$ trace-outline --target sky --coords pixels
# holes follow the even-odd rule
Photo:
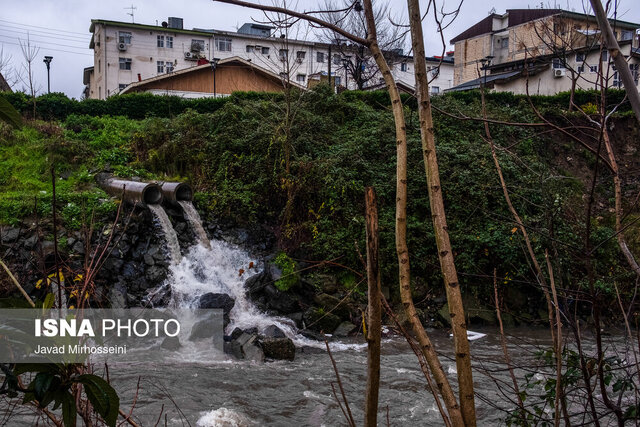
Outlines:
[[[11,84],[11,73],[5,69],[22,70],[26,64],[19,44],[29,36],[32,45],[40,49],[33,63],[34,78],[39,94],[47,91],[47,75],[46,66],[42,60],[45,55],[53,56],[50,73],[52,92],[63,92],[71,97],[80,98],[83,89],[82,76],[84,67],[93,66],[93,51],[88,47],[91,36],[89,29],[91,19],[104,19],[131,22],[131,6],[136,7],[133,11],[135,22],[154,25],[166,20],[170,16],[183,17],[185,28],[214,28],[219,30],[234,31],[244,23],[263,19],[262,12],[206,0],[42,0],[0,0],[0,49],[2,56],[0,63],[8,63],[2,73],[8,75]],[[542,2],[523,0],[464,0],[458,18],[443,31],[447,42],[451,39],[492,12],[504,13],[507,8],[539,8]],[[442,49],[439,35],[432,20],[428,19],[423,23],[427,55],[439,55]],[[636,4],[638,0],[618,0],[618,19],[640,23],[640,9]],[[406,16],[406,0],[388,0],[395,20],[400,23]],[[581,0],[555,1],[555,7],[582,12],[586,9]],[[289,1],[299,11],[317,9],[319,4],[324,4],[324,0],[298,0],[296,4]],[[25,86],[22,81],[13,85],[13,90],[21,90]],[[450,0],[444,4],[450,8],[460,0]],[[272,4],[272,0],[250,0],[257,3]],[[546,0],[544,7],[554,7],[554,2]],[[423,11],[427,0],[422,0]]]

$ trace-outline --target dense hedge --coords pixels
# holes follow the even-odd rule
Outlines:
[[[243,101],[259,101],[280,102],[284,95],[277,93],[247,92],[235,92],[231,96],[223,98],[208,98],[188,99],[175,96],[159,96],[146,93],[137,93],[113,96],[105,100],[87,99],[80,101],[69,98],[62,93],[52,93],[39,96],[36,100],[36,117],[45,120],[63,120],[71,114],[96,116],[122,116],[132,119],[143,119],[147,117],[174,117],[190,109],[203,113],[213,113],[229,102],[236,103]],[[360,101],[374,108],[386,108],[391,104],[387,91],[345,91],[340,95],[348,102]],[[553,96],[531,96],[533,103],[541,109],[558,109],[565,110],[569,104],[570,92],[563,92]],[[526,96],[513,94],[508,92],[500,92],[487,94],[488,101],[496,104],[527,107],[528,102]],[[16,109],[26,116],[32,116],[31,97],[22,92],[0,93],[12,103]],[[574,101],[576,105],[598,104],[600,95],[598,91],[584,91],[580,90],[575,92]],[[451,92],[438,97],[449,97],[467,104],[479,101],[481,92],[475,91]],[[607,104],[610,109],[624,100],[625,94],[624,90],[609,90],[607,94]],[[415,97],[403,92],[401,95],[404,105],[412,109],[417,107]],[[630,110],[630,105],[627,100],[617,110],[623,112]]]
[[[196,203],[205,218],[246,228],[259,224],[274,233],[281,247],[294,257],[308,259],[339,259],[341,263],[361,270],[356,242],[361,252],[364,248],[363,190],[367,186],[375,186],[379,199],[380,214],[381,260],[385,284],[397,281],[397,260],[394,245],[396,151],[393,115],[385,105],[389,98],[384,92],[331,94],[327,87],[319,89],[296,95],[295,102],[287,104],[281,95],[237,94],[225,99],[194,101],[148,95],[133,95],[78,102],[53,93],[38,102],[42,111],[67,116],[59,122],[31,122],[20,131],[0,127],[0,183],[8,194],[0,195],[0,206],[9,216],[26,214],[35,197],[45,201],[51,186],[50,162],[57,161],[59,199],[66,203],[65,225],[91,214],[86,210],[105,196],[100,191],[85,199],[95,173],[107,170],[124,177],[189,180],[197,191]],[[491,296],[493,268],[503,284],[533,283],[519,233],[505,204],[481,121],[463,121],[437,112],[434,119],[442,186],[449,222],[449,228],[462,283]],[[576,176],[590,158],[573,144],[532,127],[490,126],[497,146],[511,148],[499,152],[502,169],[511,191],[512,200],[531,231],[536,254],[557,243],[564,282],[580,282],[586,277],[572,250],[581,243],[584,183]],[[416,111],[406,108],[409,159],[407,227],[416,298],[441,281],[429,206]],[[609,276],[623,282],[626,271],[616,248],[610,212],[603,208],[594,229],[594,241],[605,242],[597,247],[595,268],[605,290],[611,291]],[[521,123],[537,120],[523,99],[506,93],[489,96],[489,116],[498,120]],[[439,96],[432,101],[439,109],[476,117],[481,108],[477,91]],[[560,158],[572,157],[574,172],[557,168],[553,155]],[[608,181],[597,188],[604,207],[612,195]],[[26,110],[29,106],[23,95],[13,95]],[[111,115],[95,117],[109,105]],[[580,102],[589,100],[589,94],[580,94]],[[554,98],[559,103],[566,102],[562,95]],[[146,117],[135,121],[123,116]]]

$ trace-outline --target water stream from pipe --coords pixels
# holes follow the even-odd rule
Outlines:
[[[156,223],[161,227],[167,250],[172,264],[175,265],[179,263],[182,257],[179,243],[177,235],[164,209],[159,205],[149,204],[148,207],[154,216]]]
[[[204,245],[207,248],[211,248],[209,240],[198,213],[191,201],[178,201],[183,210],[186,219],[190,226],[194,232],[200,244]]]

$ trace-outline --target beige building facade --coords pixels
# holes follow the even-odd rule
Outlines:
[[[512,9],[501,15],[493,13],[451,40],[455,47],[454,90],[471,86],[473,81],[487,77],[487,82],[495,81],[494,90],[510,90],[520,94],[524,91],[523,78],[526,73],[531,80],[536,75],[534,84],[530,81],[530,92],[542,94],[553,94],[563,90],[570,90],[574,80],[577,88],[594,88],[595,70],[604,70],[610,67],[606,52],[601,58],[600,33],[594,16],[556,9]],[[612,23],[618,40],[629,61],[632,71],[636,71],[636,63],[640,24],[617,21]],[[616,86],[617,80],[613,69],[607,82],[609,86]],[[512,75],[514,70],[528,70],[517,76]]]

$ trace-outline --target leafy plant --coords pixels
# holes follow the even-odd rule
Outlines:
[[[102,378],[93,374],[78,374],[77,365],[69,364],[18,364],[12,371],[6,370],[9,397],[14,397],[23,392],[23,405],[32,402],[41,408],[46,408],[53,404],[52,410],[61,409],[63,420],[65,427],[75,427],[77,416],[76,400],[74,396],[74,391],[79,385],[83,386],[84,393],[94,409],[109,427],[115,426],[119,412],[119,398],[115,390]],[[25,389],[19,387],[18,376],[35,372],[35,376]]]

